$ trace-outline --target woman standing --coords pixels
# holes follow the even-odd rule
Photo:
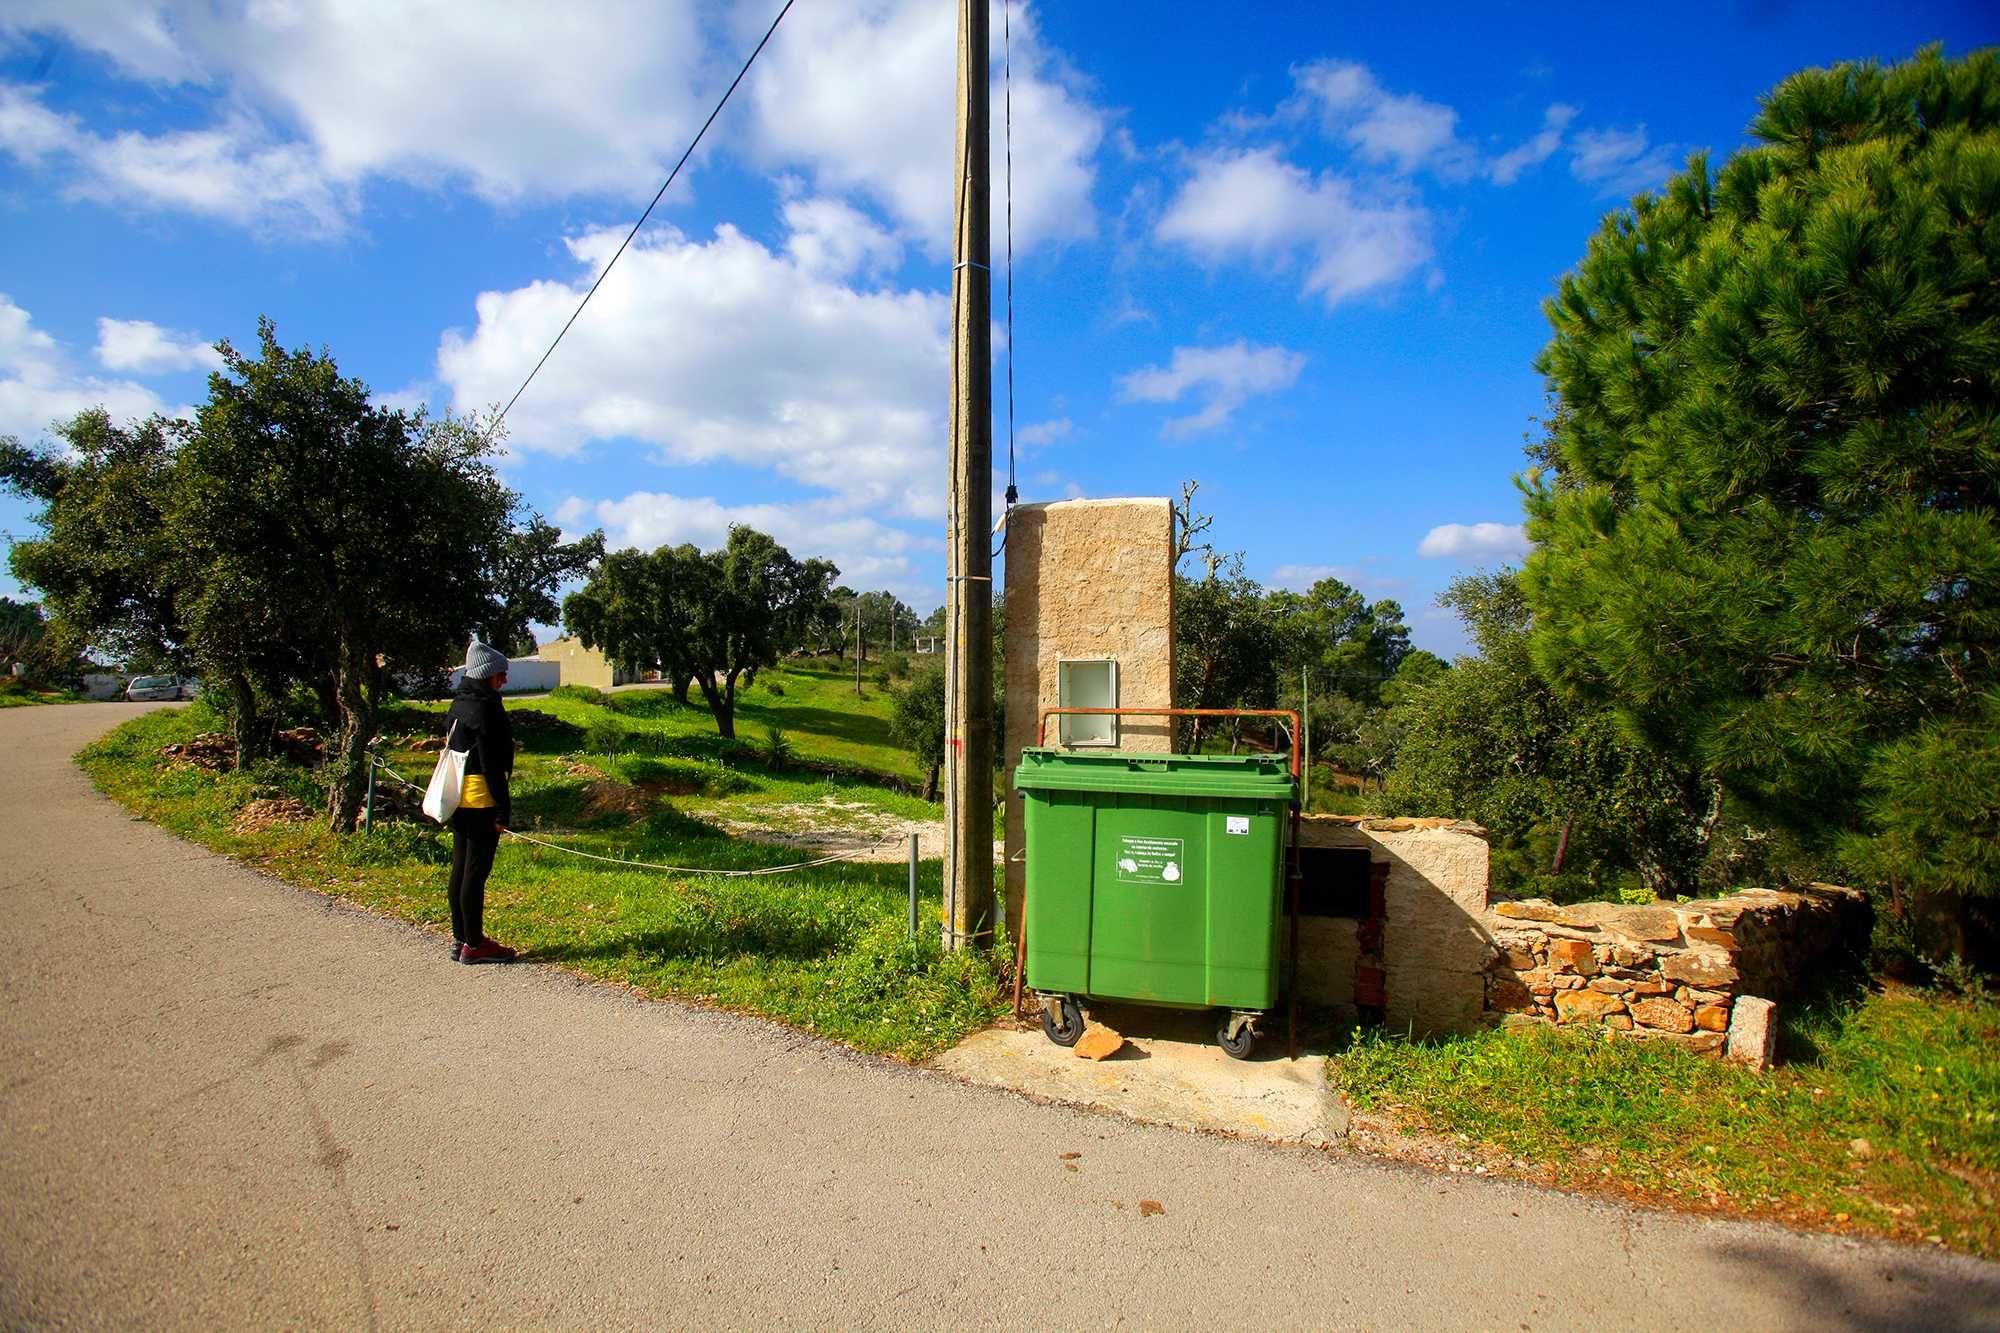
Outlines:
[[[459,806],[451,817],[453,848],[448,893],[454,938],[452,959],[467,964],[513,962],[516,952],[483,935],[484,890],[501,833],[511,824],[510,778],[514,757],[513,733],[500,696],[507,678],[507,658],[499,651],[474,639],[469,645],[463,677],[446,716],[450,748],[468,754]]]

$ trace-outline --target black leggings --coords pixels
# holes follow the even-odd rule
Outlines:
[[[462,944],[479,944],[483,939],[483,914],[486,885],[499,839],[496,808],[460,808],[450,818],[453,835],[451,871],[447,889],[454,938]]]

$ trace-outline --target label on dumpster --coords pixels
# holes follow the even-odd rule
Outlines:
[[[1124,836],[1119,839],[1116,878],[1119,882],[1154,884],[1175,884],[1183,881],[1185,864],[1183,839]]]
[[[1248,835],[1250,828],[1250,819],[1245,816],[1226,816],[1226,833],[1230,835]]]

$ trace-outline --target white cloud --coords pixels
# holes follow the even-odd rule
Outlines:
[[[1064,417],[1022,426],[1015,433],[1016,442],[1023,448],[1039,448],[1068,438],[1073,434],[1074,426],[1070,418]]]
[[[1207,398],[1204,407],[1192,414],[1167,420],[1161,433],[1168,438],[1182,438],[1220,427],[1250,397],[1282,390],[1297,381],[1306,358],[1281,347],[1254,346],[1241,339],[1233,344],[1210,348],[1177,347],[1168,366],[1147,367],[1123,376],[1119,382],[1120,396],[1127,401],[1178,403],[1187,394]]]
[[[949,255],[952,225],[956,18],[954,7],[917,0],[861,0],[847,5],[801,5],[792,12],[743,89],[754,109],[753,141],[766,161],[809,169],[822,190],[856,191],[878,202],[934,256]],[[1091,191],[1106,121],[1057,54],[1041,40],[1032,7],[1018,4],[1012,9],[1013,224],[1017,249],[1043,241],[1089,237],[1096,230]],[[1004,107],[997,81],[992,94],[993,243],[1001,247]],[[992,75],[1000,79],[1002,25],[997,8],[992,20]]]
[[[105,136],[89,131],[76,118],[49,111],[32,90],[0,83],[0,149],[26,164],[67,169],[66,192],[76,197],[183,212],[263,229],[322,236],[340,231],[352,209],[351,196],[327,180],[304,145],[271,141],[253,124],[240,116],[216,128],[149,135],[131,131]]]
[[[195,334],[172,331],[146,320],[121,320],[105,317],[98,320],[98,338],[95,350],[97,361],[107,369],[148,375],[194,370],[216,370],[223,366],[222,358],[212,345]]]
[[[11,434],[30,442],[42,436],[50,425],[91,407],[103,407],[115,421],[122,422],[168,411],[166,404],[148,388],[129,380],[108,380],[79,373],[59,342],[33,325],[31,314],[0,293],[0,434]]]
[[[1183,185],[1156,226],[1156,236],[1213,260],[1244,254],[1270,262],[1285,260],[1302,250],[1308,255],[1304,291],[1322,296],[1328,306],[1400,280],[1431,258],[1429,214],[1419,205],[1396,198],[1365,199],[1354,183],[1329,172],[1316,177],[1280,159],[1274,148],[1215,153],[1198,159],[1193,176]]]
[[[1505,560],[1517,558],[1526,553],[1529,542],[1521,525],[1492,522],[1480,522],[1471,524],[1452,523],[1433,527],[1420,542],[1417,555],[1427,558],[1487,559]]]
[[[868,505],[904,515],[934,517],[943,504],[948,302],[940,294],[902,289],[859,290],[830,279],[793,251],[774,251],[724,225],[706,242],[689,239],[671,227],[652,228],[635,243],[508,418],[512,443],[519,449],[570,453],[594,441],[639,441],[666,463],[738,462],[829,492],[850,509]],[[572,282],[542,281],[477,297],[477,327],[443,335],[436,369],[456,411],[474,410],[509,399],[618,244],[623,233],[604,229],[569,240],[579,271]]]
[[[699,122],[716,76],[697,27],[697,6],[642,0],[597,0],[589,6],[556,6],[521,0],[475,5],[405,5],[386,0],[261,0],[75,4],[43,2],[6,20],[11,31],[51,31],[108,56],[133,78],[207,86],[263,124],[297,125],[304,140],[289,145],[326,178],[349,184],[375,174],[423,183],[460,178],[487,200],[587,192],[629,197],[648,194]]]
[[[844,513],[827,503],[729,505],[708,497],[683,497],[669,493],[639,491],[619,499],[591,501],[572,496],[556,509],[556,520],[573,536],[590,527],[603,527],[610,549],[637,548],[643,550],[689,542],[708,550],[725,544],[730,526],[745,525],[769,534],[798,558],[829,558],[841,569],[841,581],[855,588],[887,588],[910,600],[937,591],[919,578],[914,557],[938,545],[867,517]]]
[[[1347,141],[1362,160],[1408,173],[1424,167],[1447,179],[1461,179],[1469,174],[1475,155],[1456,135],[1457,111],[1414,94],[1391,94],[1364,65],[1327,59],[1295,68],[1292,75],[1302,94],[1315,104],[1324,131]]]
[[[1643,124],[1628,130],[1613,129],[1581,131],[1572,141],[1571,172],[1580,181],[1599,186],[1605,194],[1621,194],[1659,187],[1678,169],[1679,148],[1673,144],[1653,145]]]
[[[781,216],[790,232],[785,248],[802,269],[825,279],[841,280],[859,273],[874,274],[894,267],[901,259],[902,247],[896,238],[864,214],[842,201],[824,198],[795,198],[784,203]]]
[[[1561,103],[1554,103],[1545,110],[1542,130],[1515,148],[1493,159],[1488,165],[1489,177],[1498,185],[1511,185],[1529,168],[1543,163],[1559,148],[1565,131],[1577,113],[1574,107]]]

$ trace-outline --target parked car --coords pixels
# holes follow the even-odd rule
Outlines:
[[[167,701],[194,698],[199,692],[199,683],[196,679],[167,675],[134,677],[127,687],[125,697],[131,701]]]

